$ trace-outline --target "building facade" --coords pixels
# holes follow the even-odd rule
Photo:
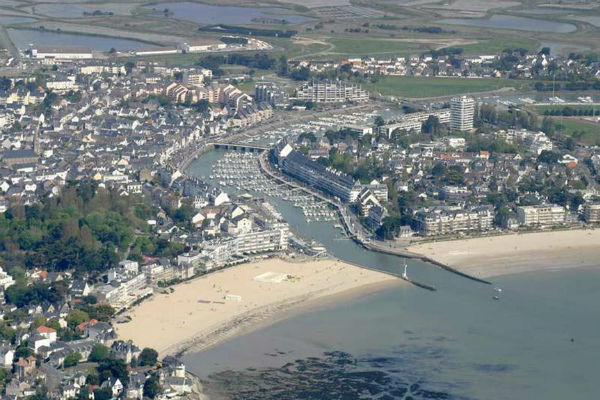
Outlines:
[[[283,89],[272,83],[263,83],[255,85],[255,102],[265,102],[271,105],[271,106],[281,108],[289,106],[289,96],[287,92]]]
[[[321,81],[317,81],[313,80],[302,85],[296,89],[296,99],[302,101],[321,103],[361,102],[365,102],[369,100],[369,93],[361,88],[361,86],[353,83],[342,81],[331,81],[327,80]]]
[[[533,206],[522,206],[517,208],[517,217],[520,226],[532,227],[536,226],[540,227],[561,225],[565,223],[566,219],[566,213],[564,207],[556,205],[537,205]]]
[[[354,202],[360,192],[360,187],[353,178],[347,175],[326,167],[321,164],[306,157],[298,151],[293,150],[279,161],[283,172],[305,183],[309,186],[323,191],[330,195],[337,197],[345,202]]]
[[[487,207],[481,208],[468,210],[456,209],[438,209],[430,211],[421,211],[417,213],[417,220],[418,232],[423,236],[434,236],[458,233],[479,232],[484,232],[493,229],[494,214],[492,209]]]
[[[584,215],[584,220],[589,223],[596,223],[600,222],[600,204],[587,204],[584,206],[584,210],[583,217]]]
[[[475,104],[474,99],[466,96],[456,97],[451,99],[451,103],[450,128],[454,130],[463,131],[469,131],[473,129],[473,124]]]

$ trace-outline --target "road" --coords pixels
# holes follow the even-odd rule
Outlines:
[[[12,56],[13,57],[17,60],[19,60],[20,56],[20,54],[18,50],[11,41],[6,28],[4,26],[0,26],[0,44],[9,51]]]

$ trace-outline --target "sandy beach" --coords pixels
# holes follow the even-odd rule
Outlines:
[[[192,348],[198,350],[212,346],[223,341],[281,318],[291,311],[308,306],[318,306],[342,297],[351,297],[393,286],[406,284],[402,280],[382,273],[371,271],[330,259],[298,263],[287,262],[276,258],[254,263],[244,264],[208,274],[197,279],[174,286],[174,292],[169,294],[156,294],[123,315],[132,318],[130,322],[114,324],[121,340],[133,340],[139,347],[151,347],[159,351],[161,357]],[[284,280],[288,275],[293,277]]]
[[[416,244],[408,247],[409,251],[425,255],[435,260],[450,266],[460,271],[479,278],[488,278],[496,276],[543,270],[548,271],[569,268],[594,267],[600,267],[600,230],[578,230],[513,234],[500,236]]]

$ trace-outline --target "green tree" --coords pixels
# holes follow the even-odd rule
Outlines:
[[[28,347],[27,341],[26,341],[22,343],[15,349],[15,353],[14,357],[16,361],[17,360],[21,358],[26,358],[32,355],[33,355],[33,350]]]
[[[145,381],[143,388],[143,395],[148,398],[153,399],[160,393],[161,389],[157,379],[155,377],[151,377]]]
[[[95,344],[88,358],[89,361],[98,362],[103,361],[109,358],[110,358],[110,352],[109,348],[101,344]]]
[[[94,400],[110,400],[112,397],[112,391],[108,388],[104,388],[102,389],[98,389],[94,390]]]
[[[71,311],[67,317],[67,323],[69,327],[74,328],[80,324],[82,323],[90,320],[90,316],[84,311],[75,309]]]
[[[139,357],[139,364],[142,366],[153,366],[156,364],[158,357],[158,352],[155,350],[151,348],[144,348],[141,353]]]
[[[464,183],[464,172],[463,168],[457,165],[454,165],[447,168],[444,178],[445,182],[450,185],[455,185]]]
[[[79,352],[75,352],[66,356],[63,362],[63,367],[66,368],[71,367],[77,365],[80,360],[81,362],[82,356]]]
[[[86,387],[88,386],[83,386],[80,390],[76,398],[76,400],[89,400],[89,394],[90,396],[89,389]]]
[[[98,370],[101,382],[105,381],[112,376],[112,377],[117,378],[122,382],[127,382],[128,376],[127,366],[123,360],[117,359],[108,359],[101,362],[98,366]]]
[[[288,74],[288,63],[287,58],[284,53],[280,58],[279,60],[279,64],[278,75],[281,76],[287,76]]]
[[[537,159],[538,162],[543,163],[553,164],[557,163],[560,158],[559,154],[555,152],[546,150],[543,150],[540,154]]]
[[[439,119],[435,116],[429,116],[427,120],[422,124],[422,132],[434,135],[438,134],[438,133],[440,129],[440,124]]]
[[[92,371],[94,372],[88,374],[86,377],[86,384],[91,385],[100,385],[100,378],[97,372],[98,371]]]
[[[292,70],[290,76],[293,80],[300,81],[305,81],[309,79],[310,77],[310,70],[306,67],[303,67],[305,66]]]
[[[124,68],[125,66],[125,70],[127,74],[128,75],[130,75],[132,73],[134,66],[135,68],[135,63],[130,61],[126,63],[125,62]]]
[[[6,324],[1,324],[0,327],[0,338],[12,343],[14,341],[16,334],[15,330],[9,326],[5,325]]]

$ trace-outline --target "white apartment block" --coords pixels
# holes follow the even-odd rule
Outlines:
[[[451,110],[447,109],[440,110],[427,112],[417,112],[403,115],[395,122],[385,125],[379,127],[379,133],[391,139],[393,132],[397,130],[402,131],[415,131],[420,133],[422,130],[422,126],[423,122],[427,121],[430,116],[436,117],[441,124],[446,124],[451,122]]]
[[[469,131],[473,129],[473,123],[475,104],[474,99],[466,96],[456,97],[451,99],[451,109],[450,128],[454,130],[463,131]]]
[[[589,223],[596,223],[600,222],[600,204],[586,204],[584,207],[584,220]]]
[[[486,208],[484,209],[462,210],[463,209],[453,210],[436,210],[427,212],[425,211],[417,213],[418,229],[420,234],[424,236],[446,235],[447,234],[473,232],[484,232],[493,229],[494,212],[490,209]]]
[[[522,206],[517,208],[517,218],[520,225],[528,227],[537,226],[555,226],[564,224],[566,219],[566,213],[564,207],[556,205],[537,205],[535,206]]]
[[[15,282],[12,276],[5,272],[1,266],[0,269],[0,286],[4,289],[6,289],[14,284]]]
[[[289,228],[286,224],[277,229],[270,229],[246,233],[224,241],[216,241],[206,245],[203,251],[203,255],[208,259],[210,264],[217,265],[221,265],[230,261],[234,257],[268,251],[275,251],[286,250],[288,246]]]
[[[120,66],[115,66],[93,65],[87,65],[80,68],[80,73],[84,75],[101,74],[109,74],[113,75],[122,74],[126,74],[126,70],[124,65]]]
[[[529,152],[538,155],[545,150],[550,151],[553,149],[553,145],[550,139],[542,132],[537,132],[529,131],[524,129],[522,130],[514,130],[514,137],[521,143],[526,146]]]
[[[296,96],[297,100],[314,102],[319,103],[361,102],[369,101],[369,95],[367,91],[363,90],[361,86],[353,83],[341,81],[310,81],[300,86],[296,91]]]

